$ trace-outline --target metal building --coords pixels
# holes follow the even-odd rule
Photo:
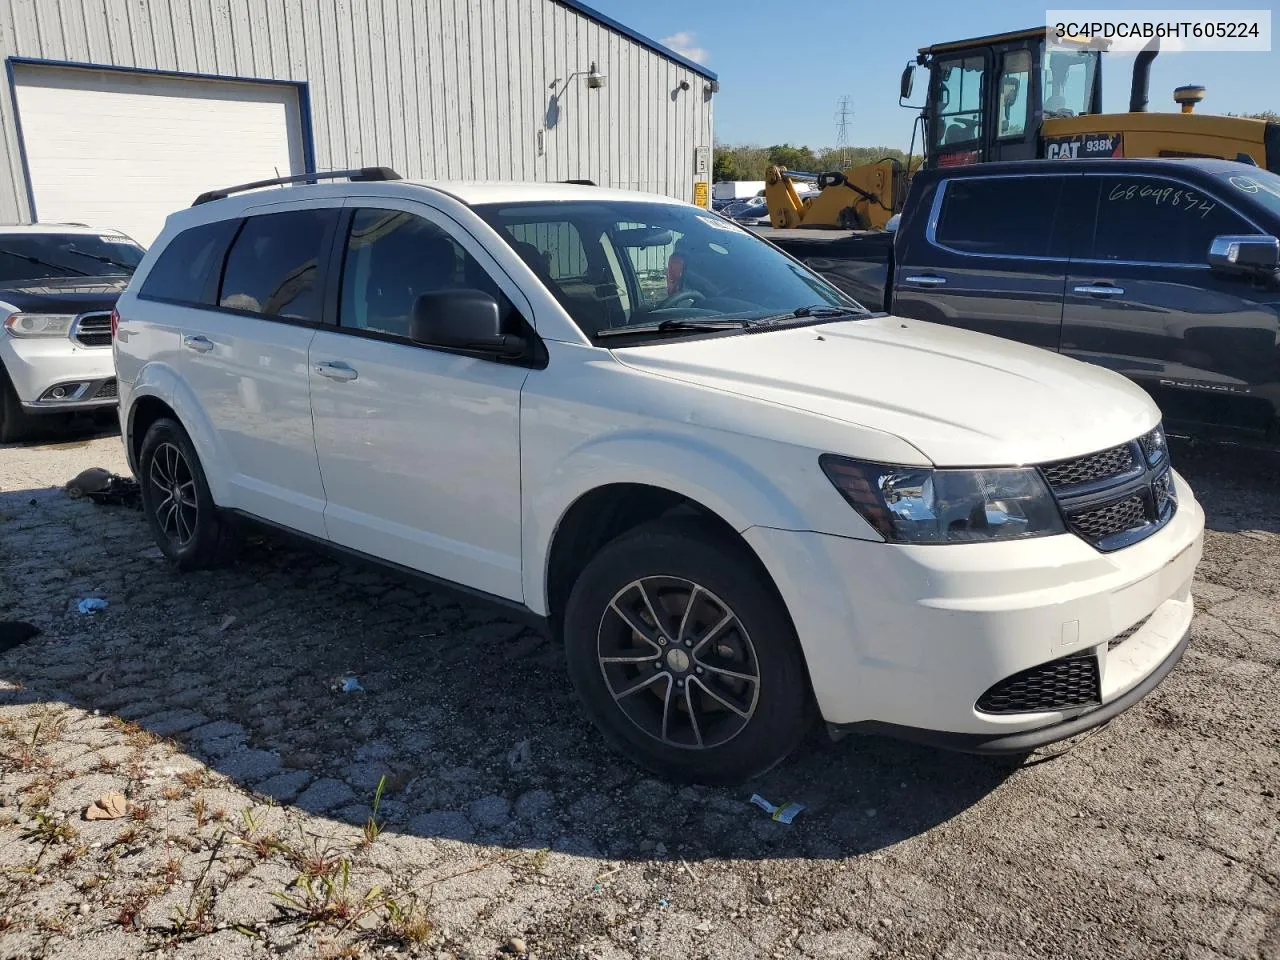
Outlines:
[[[701,200],[710,172],[715,74],[574,0],[11,0],[0,5],[0,56],[6,65],[0,91],[0,221],[73,221],[124,230],[146,245],[159,232],[164,216],[207,188],[309,170],[385,164],[412,178],[580,180]]]

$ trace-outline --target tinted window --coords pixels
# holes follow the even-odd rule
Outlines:
[[[212,304],[212,292],[209,288],[210,272],[220,267],[227,245],[239,221],[225,220],[190,228],[174,237],[161,253],[148,274],[139,293],[141,297],[199,304]]]
[[[0,234],[0,284],[18,281],[67,277],[129,276],[134,272],[143,255],[143,250],[135,243],[122,235],[34,233]]]
[[[580,234],[573,223],[565,221],[515,224],[508,227],[509,234],[519,244],[522,257],[532,265],[539,264],[547,276],[554,280],[579,279],[584,278],[588,272],[587,256]]]
[[[504,302],[503,296],[485,269],[441,228],[420,217],[400,211],[361,208],[354,215],[348,239],[342,279],[340,326],[408,337],[414,302],[420,296],[448,289],[482,289]]]
[[[1257,169],[1242,172],[1218,173],[1219,178],[1226,184],[1225,195],[1243,209],[1248,210],[1250,204],[1259,204],[1274,216],[1280,217],[1280,175],[1273,172]],[[1257,232],[1251,228],[1248,233]]]
[[[222,307],[286,319],[318,322],[321,318],[320,262],[327,250],[326,241],[329,228],[337,216],[337,209],[311,209],[248,217],[228,254],[218,301]]]
[[[1061,255],[1061,251],[1051,251],[1051,242],[1063,180],[1059,177],[1034,176],[1025,178],[957,179],[947,181],[935,236],[938,242],[948,247],[965,252],[1022,256]]]
[[[1094,259],[1197,264],[1206,264],[1209,246],[1215,235],[1252,233],[1257,232],[1240,217],[1207,193],[1176,182],[1155,178],[1106,176],[1101,178],[1093,252]]]

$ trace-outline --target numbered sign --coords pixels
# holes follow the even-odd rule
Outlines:
[[[1119,158],[1124,156],[1122,134],[1118,133],[1091,133],[1045,139],[1045,158],[1050,159],[1074,159]]]

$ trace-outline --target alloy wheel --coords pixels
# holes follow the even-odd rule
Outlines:
[[[166,537],[178,547],[185,547],[195,537],[199,514],[195,480],[191,467],[180,448],[173,443],[165,442],[158,445],[151,459],[148,480],[153,492],[154,514],[159,527]]]

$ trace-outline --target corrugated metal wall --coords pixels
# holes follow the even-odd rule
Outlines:
[[[0,4],[0,58],[19,57],[251,78],[308,81],[316,161],[319,168],[388,164],[408,178],[555,179],[588,178],[607,185],[693,198],[695,147],[712,143],[712,105],[702,76],[555,0],[8,0]],[[11,94],[6,76],[0,80],[0,222],[26,218],[28,210]],[[587,70],[593,60],[608,79],[604,89],[588,89],[581,75],[566,85],[569,74]]]

